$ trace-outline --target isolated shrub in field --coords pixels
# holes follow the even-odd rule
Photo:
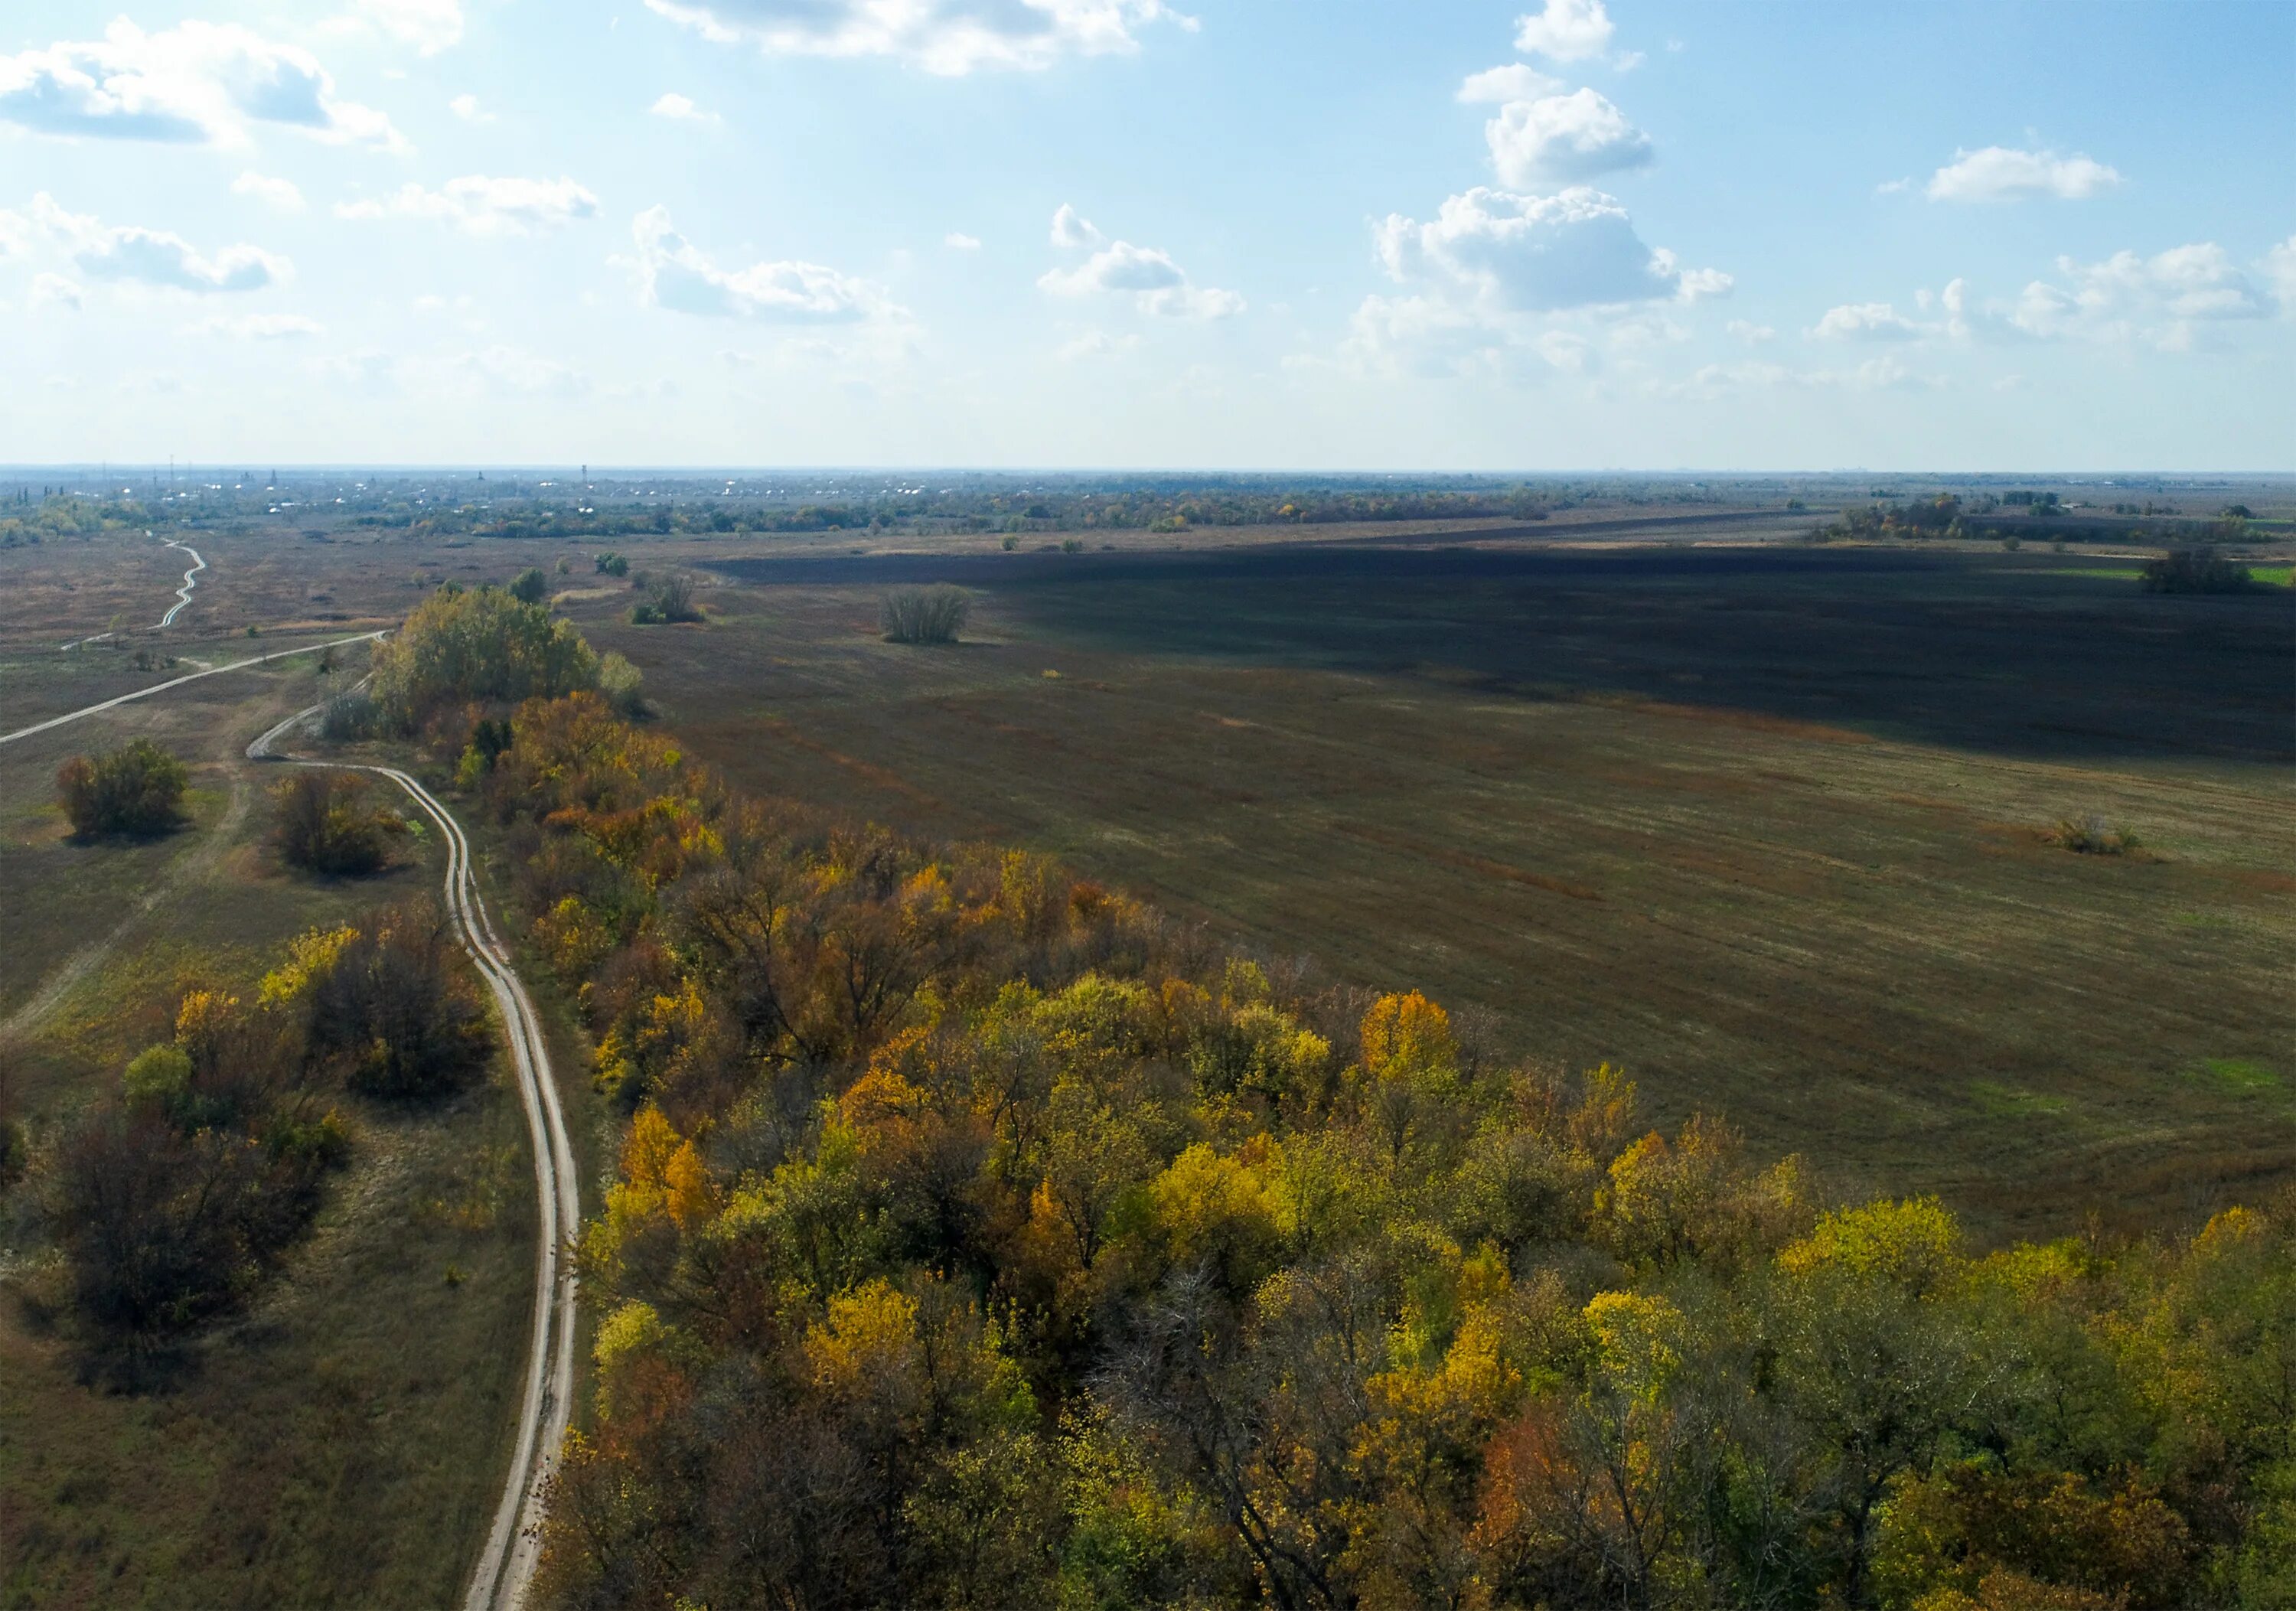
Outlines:
[[[503,588],[484,587],[466,591],[442,589],[419,604],[398,634],[381,644],[374,653],[373,695],[386,721],[399,731],[410,730],[443,704],[554,696],[596,686],[598,658],[570,623],[554,619],[543,606],[521,602]]]
[[[895,588],[885,596],[881,612],[885,640],[903,644],[945,644],[955,642],[969,615],[970,596],[958,587],[941,585]]]
[[[484,1070],[493,1045],[488,1017],[467,978],[461,954],[439,911],[424,902],[386,912],[367,932],[347,942],[310,988],[311,1033],[314,1050],[340,1061],[348,1086],[363,1094],[394,1099],[432,1098],[464,1088]]]
[[[271,842],[288,865],[328,875],[363,875],[379,871],[390,862],[394,841],[406,833],[405,822],[396,812],[375,804],[373,786],[364,777],[331,770],[301,769],[274,787],[275,820]]]
[[[508,592],[520,602],[530,604],[540,604],[547,596],[548,581],[544,572],[539,568],[530,567],[521,572],[509,584]]]
[[[188,781],[188,771],[182,762],[148,739],[137,739],[122,748],[94,757],[74,757],[58,773],[59,800],[76,834],[84,838],[111,835],[146,836],[166,832],[179,822],[181,801]]]
[[[703,614],[694,602],[692,579],[674,574],[651,580],[644,598],[631,611],[630,621],[635,624],[662,624],[701,621]]]
[[[2081,854],[2123,855],[2141,847],[2141,842],[2135,834],[2113,827],[2102,815],[2092,814],[2079,819],[2062,819],[2050,833],[2049,839],[2061,847]]]
[[[619,578],[627,576],[630,567],[627,557],[618,553],[605,552],[595,556],[595,569],[597,572]]]
[[[360,742],[373,736],[379,724],[379,711],[373,696],[362,690],[342,694],[324,703],[319,723],[322,736],[330,743],[340,744]]]
[[[2247,566],[2202,548],[2187,548],[2170,551],[2149,562],[2144,568],[2142,582],[2145,591],[2164,594],[2225,594],[2246,591],[2255,584]]]

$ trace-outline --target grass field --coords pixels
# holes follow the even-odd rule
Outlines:
[[[0,1294],[0,1606],[442,1605],[456,1599],[500,1483],[531,1293],[532,1185],[519,1105],[496,1082],[446,1110],[420,1115],[347,1103],[357,1137],[351,1169],[333,1182],[316,1226],[254,1306],[191,1341],[162,1390],[128,1394],[85,1378],[74,1347]],[[44,1136],[116,1081],[125,1056],[165,1034],[176,1000],[194,982],[246,988],[293,933],[436,885],[435,856],[362,885],[316,884],[280,870],[262,847],[270,776],[238,758],[255,732],[317,695],[322,685],[308,663],[219,678],[0,750],[0,905],[8,914],[11,943],[0,948],[0,1015],[15,1107]],[[149,733],[194,762],[192,826],[144,847],[86,846],[68,841],[50,795],[53,769],[66,754]],[[0,1202],[0,1269],[36,1253],[28,1202]]]
[[[1429,547],[1153,555],[778,559],[726,563],[706,628],[622,627],[605,599],[569,604],[589,634],[643,665],[667,725],[743,785],[831,802],[924,833],[1027,842],[1273,952],[1311,955],[1339,977],[1489,1009],[1516,1048],[1569,1061],[1625,1060],[1660,1113],[1724,1112],[1768,1150],[1806,1149],[1843,1192],[1940,1190],[1990,1232],[2062,1230],[2093,1206],[2120,1221],[2180,1220],[2296,1170],[2285,962],[2296,942],[2296,834],[2289,810],[2291,614],[2284,599],[2162,600],[2077,574],[2078,555],[1721,549],[1540,552]],[[882,585],[946,577],[978,589],[972,642],[939,651],[884,645],[873,632]],[[2095,813],[2135,831],[2150,849],[2134,859],[2076,856],[2045,842],[2051,824]]]

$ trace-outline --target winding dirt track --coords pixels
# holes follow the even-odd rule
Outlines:
[[[383,777],[400,786],[439,830],[449,852],[443,892],[461,943],[487,982],[504,1022],[533,1147],[539,1224],[531,1342],[514,1454],[488,1537],[466,1592],[464,1611],[506,1611],[522,1602],[539,1561],[544,1493],[569,1424],[573,1388],[577,1294],[570,1243],[579,1223],[578,1176],[539,1018],[477,891],[468,839],[447,809],[411,775],[394,768],[304,760],[282,754],[275,747],[291,731],[324,708],[316,704],[283,719],[247,746],[249,760],[363,771]],[[2,745],[206,677],[331,647],[380,639],[386,633],[375,632],[209,668],[0,736]]]
[[[286,734],[319,713],[315,705],[284,719],[248,745],[250,760],[368,772],[397,783],[439,828],[449,850],[444,892],[461,941],[494,994],[508,1035],[533,1146],[539,1222],[531,1345],[514,1457],[484,1549],[465,1595],[465,1611],[493,1611],[521,1602],[538,1563],[545,1490],[569,1423],[572,1395],[577,1296],[570,1243],[579,1223],[578,1178],[540,1021],[476,890],[468,841],[450,811],[414,777],[394,768],[308,760],[281,754],[275,746]]]

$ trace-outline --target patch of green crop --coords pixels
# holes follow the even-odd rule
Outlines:
[[[2199,1065],[2204,1073],[2227,1089],[2243,1094],[2254,1094],[2277,1090],[2282,1083],[2279,1076],[2261,1063],[2252,1059],[2233,1058],[2203,1058]]]
[[[2049,1116],[2065,1113],[2070,1105],[2068,1099],[1986,1080],[1972,1081],[1967,1089],[1973,1105],[1987,1116],[2000,1118],[2023,1118]]]

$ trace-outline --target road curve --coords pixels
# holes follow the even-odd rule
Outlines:
[[[377,641],[388,635],[386,629],[274,653],[209,668],[141,689],[0,736],[0,744],[5,744],[137,700],[162,693],[201,678],[299,655],[364,642]]]
[[[184,574],[184,585],[176,591],[175,603],[152,629],[157,631],[169,628],[190,602],[197,574],[209,568],[202,555],[179,538],[162,539],[164,546],[189,555],[194,563]],[[84,644],[107,641],[120,635],[115,631],[107,631],[63,644],[60,649],[67,652]],[[146,538],[155,534],[146,530]]]
[[[324,708],[314,706],[286,719],[249,744],[249,759],[369,772],[397,783],[439,828],[449,850],[445,895],[461,943],[488,983],[508,1034],[533,1148],[539,1225],[531,1345],[514,1455],[486,1543],[465,1594],[465,1611],[504,1611],[521,1603],[538,1564],[545,1490],[568,1426],[573,1391],[577,1292],[570,1245],[579,1222],[578,1176],[539,1018],[477,891],[467,838],[445,805],[409,773],[389,767],[308,760],[281,754],[275,747],[285,735]]]

